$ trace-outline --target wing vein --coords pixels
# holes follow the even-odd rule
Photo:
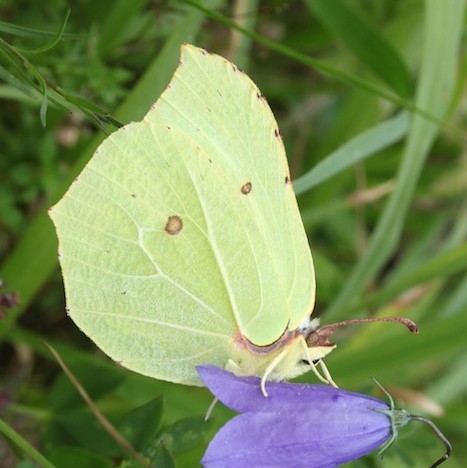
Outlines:
[[[221,334],[195,328],[158,320],[116,313],[103,312],[92,310],[76,308],[72,308],[72,312],[87,313],[91,314],[104,316],[109,317],[114,317],[125,320],[141,322],[159,325],[163,327],[172,328],[181,331],[187,332],[190,334],[196,334],[206,336],[212,336],[222,338],[230,338],[230,336],[226,334]]]

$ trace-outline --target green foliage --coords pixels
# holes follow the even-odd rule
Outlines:
[[[407,67],[399,53],[393,48],[391,44],[372,22],[365,19],[357,10],[346,3],[338,0],[328,0],[324,2],[317,0],[307,0],[308,4],[317,17],[336,39],[355,54],[355,58],[372,70],[390,87],[400,95],[407,98],[411,95],[411,78]]]
[[[125,415],[119,423],[118,428],[122,435],[132,444],[134,448],[140,451],[147,449],[148,445],[153,441],[161,426],[162,410],[162,399],[159,397],[141,406],[134,409]]]
[[[106,360],[66,317],[57,265],[55,233],[45,211],[63,194],[105,136],[121,123],[140,119],[164,89],[178,62],[180,43],[187,42],[236,59],[257,84],[272,106],[282,131],[315,264],[317,280],[317,311],[323,323],[364,315],[406,315],[415,320],[422,331],[416,337],[390,324],[361,326],[337,335],[338,349],[326,361],[336,381],[345,388],[370,392],[369,377],[374,375],[410,411],[431,416],[454,443],[453,466],[461,466],[467,455],[464,442],[467,432],[465,336],[467,332],[467,188],[465,148],[465,45],[459,40],[464,27],[464,0],[376,0],[243,2],[244,10],[234,15],[236,2],[180,0],[167,2],[127,1],[75,2],[62,35],[69,4],[61,0],[25,2],[2,1],[0,31],[0,239],[1,277],[7,284],[7,291],[17,291],[22,304],[13,309],[4,308],[0,324],[3,396],[0,430],[4,436],[1,444],[11,466],[139,466],[101,426],[39,340],[51,341],[103,414],[152,466],[197,466],[209,439],[231,414],[218,403],[210,425],[201,420],[212,398],[202,389],[174,385],[133,374]],[[384,466],[400,466],[408,460],[427,467],[442,451],[427,430],[413,426],[385,455]],[[232,37],[235,21],[253,31],[240,33],[241,42]],[[372,457],[354,466],[376,466]],[[426,401],[440,405],[437,413]]]

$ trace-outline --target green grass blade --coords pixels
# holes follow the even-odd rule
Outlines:
[[[101,39],[99,43],[99,54],[104,55],[110,51],[114,50],[118,45],[124,35],[126,28],[131,27],[131,23],[128,22],[128,18],[134,18],[138,13],[146,0],[134,0],[130,1],[124,0],[120,0],[113,2],[112,7],[109,12],[109,15],[99,32]],[[119,34],[115,34],[117,30]]]
[[[23,90],[26,86],[31,89],[25,92],[29,95],[35,91],[41,96],[40,117],[42,123],[45,128],[46,122],[46,114],[49,101],[58,107],[64,109],[74,108],[73,104],[76,104],[84,114],[99,126],[101,120],[106,121],[113,121],[113,119],[101,111],[94,111],[98,107],[86,100],[79,98],[75,98],[71,94],[64,91],[53,83],[47,81],[42,75],[38,68],[33,65],[19,50],[5,41],[0,36],[0,58],[7,62],[15,73],[15,76],[8,72],[3,74],[3,67],[0,66],[0,74],[5,75],[9,83],[14,86],[19,83],[18,89]],[[49,86],[55,93],[55,97],[50,96],[48,92]]]
[[[443,311],[443,314],[448,317],[459,313],[467,309],[467,275],[466,273],[459,283],[456,289],[452,293]]]
[[[68,9],[63,22],[61,26],[57,32],[52,40],[48,43],[38,48],[30,50],[21,48],[17,48],[22,52],[28,54],[37,54],[45,52],[53,48],[60,42],[63,37],[64,33],[66,27],[71,13],[71,9]]]
[[[11,87],[12,91],[10,92],[15,93],[15,91],[20,91],[20,94],[24,95],[24,99],[32,98],[34,100],[37,96],[35,89],[25,84],[21,81],[14,75],[8,70],[1,65],[0,66],[0,77],[5,83],[9,83]],[[4,52],[0,50],[0,56]],[[18,101],[22,97],[18,96]]]
[[[438,131],[438,126],[419,115],[414,115],[411,125],[401,164],[397,176],[396,187],[387,204],[372,236],[366,252],[359,262],[336,299],[327,312],[330,316],[337,317],[342,309],[361,295],[366,286],[387,260],[397,246],[403,225],[425,160]],[[458,48],[461,37],[464,0],[448,0],[442,3],[435,0],[426,0],[424,44],[422,66],[417,93],[416,104],[439,118],[443,118],[448,108],[454,88]]]
[[[407,112],[402,112],[397,116],[387,120],[361,133],[339,148],[320,162],[308,172],[294,181],[294,189],[297,195],[301,194],[321,183],[333,176],[361,161],[376,154],[383,149],[395,143],[403,138],[407,131],[409,123],[409,118]]]
[[[18,433],[1,419],[0,420],[0,431],[18,447],[25,454],[30,458],[39,464],[42,468],[55,468],[55,466],[51,463],[40,453],[25,439]]]
[[[445,404],[449,403],[457,399],[461,399],[467,389],[467,379],[464,378],[467,374],[467,350],[461,353],[450,363],[448,368],[439,379],[428,386],[427,393],[433,398],[440,403]],[[467,307],[463,310],[467,310]]]
[[[347,47],[364,63],[389,86],[401,96],[407,98],[412,94],[412,87],[410,73],[402,58],[376,27],[346,2],[341,0],[307,0],[307,4],[313,12],[326,27],[343,45]]]
[[[51,32],[22,26],[0,21],[0,32],[20,37],[38,39],[44,40],[56,37],[56,32]],[[85,38],[87,34],[71,33],[65,33],[62,35],[62,39],[68,39],[81,40]]]

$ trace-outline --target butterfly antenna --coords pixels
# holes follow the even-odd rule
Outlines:
[[[322,326],[319,330],[321,332],[326,329],[333,329],[338,327],[361,323],[384,322],[395,322],[400,323],[408,328],[409,331],[415,334],[419,333],[419,329],[415,323],[411,320],[407,318],[403,317],[366,317],[368,318],[351,319]]]

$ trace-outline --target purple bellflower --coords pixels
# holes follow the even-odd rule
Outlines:
[[[293,467],[326,468],[335,467],[358,458],[382,446],[384,451],[394,440],[398,429],[417,417],[394,407],[391,398],[391,406],[383,401],[364,395],[324,385],[268,382],[267,386],[269,397],[264,397],[260,388],[260,379],[256,377],[239,377],[214,366],[198,366],[197,370],[207,387],[224,405],[240,413],[221,428],[210,443],[202,461],[206,468],[267,467]],[[443,439],[448,450],[445,456],[432,466],[437,466],[450,455],[450,443]]]

